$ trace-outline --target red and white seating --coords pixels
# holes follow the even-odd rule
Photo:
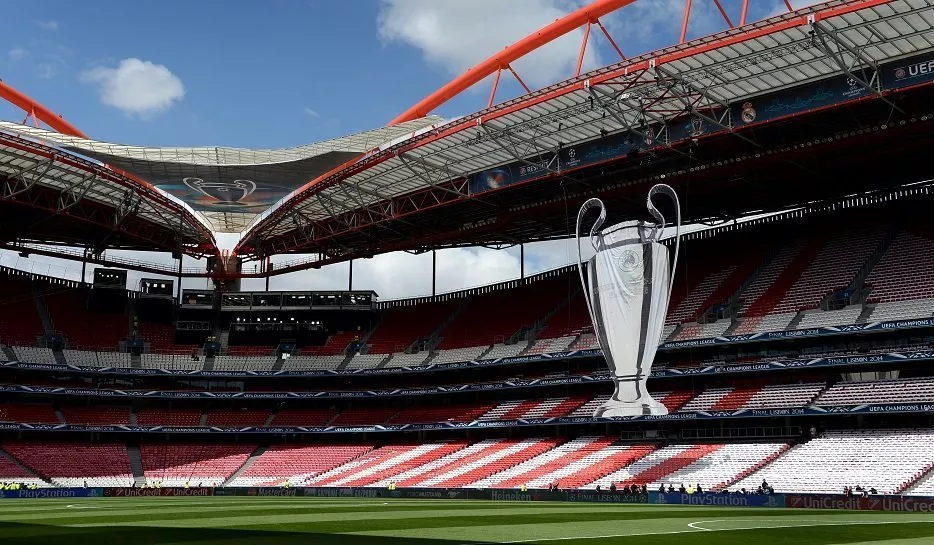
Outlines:
[[[393,407],[388,408],[379,408],[349,409],[342,411],[331,421],[331,425],[336,426],[356,426],[382,424],[399,412],[399,408]]]
[[[688,465],[667,475],[658,482],[651,483],[656,489],[659,484],[672,485],[677,488],[683,483],[687,486],[700,484],[704,490],[712,490],[721,488],[749,470],[777,455],[789,446],[785,443],[738,443],[722,445]]]
[[[208,412],[206,423],[209,426],[226,427],[256,427],[263,426],[270,416],[270,412],[265,410],[245,409],[240,410],[234,409],[228,409],[224,410],[212,410]]]
[[[589,397],[577,397],[573,398],[556,398],[506,401],[500,404],[483,414],[477,419],[482,421],[505,420],[513,420],[531,418],[546,418],[567,416],[588,401]]]
[[[706,276],[689,291],[685,297],[680,300],[675,308],[670,310],[666,318],[666,324],[675,325],[696,318],[699,313],[705,310],[700,306],[706,303],[715,290],[729,278],[736,268],[736,265],[729,265]]]
[[[94,350],[116,350],[121,340],[129,336],[129,318],[125,312],[95,312],[88,308],[89,290],[54,287],[43,296],[48,314],[54,330],[62,332],[67,338],[70,348]]]
[[[562,336],[564,337],[538,339],[525,351],[525,355],[534,355],[549,354],[566,351],[578,337],[574,336]]]
[[[426,339],[454,312],[461,301],[454,299],[446,301],[420,304],[413,306],[392,308],[385,311],[380,322],[374,330],[367,341],[369,347],[368,354],[380,354],[399,353],[403,352],[418,339]]]
[[[723,445],[717,444],[699,444],[695,445],[672,445],[656,450],[635,462],[589,484],[585,488],[595,488],[598,484],[607,489],[612,482],[618,485],[646,484],[650,489],[657,488],[660,483],[665,482],[670,475],[693,464],[698,460],[720,449]]]
[[[98,352],[98,361],[102,367],[115,368],[131,368],[131,359],[129,353],[105,352]]]
[[[61,412],[66,422],[70,424],[85,425],[130,425],[130,412],[128,407],[62,407]]]
[[[529,346],[527,342],[522,341],[512,344],[494,344],[483,356],[484,359],[494,359],[514,357],[517,356],[525,350]]]
[[[387,358],[387,354],[355,354],[350,360],[344,369],[359,369],[376,368]]]
[[[812,310],[806,312],[796,327],[798,329],[804,329],[822,327],[829,327],[841,325],[847,325],[856,323],[863,310],[861,305],[853,305],[845,308],[833,311]]]
[[[3,444],[4,450],[38,474],[50,479],[54,485],[64,487],[81,487],[86,482],[89,487],[130,487],[134,481],[131,470],[128,455],[125,445],[121,443],[85,443],[62,441],[54,442],[7,442]]]
[[[50,484],[27,469],[24,469],[9,459],[6,455],[0,454],[0,482],[13,482],[22,483],[28,485],[35,485],[41,487],[47,487],[51,486]]]
[[[428,357],[430,353],[422,351],[420,352],[409,354],[402,352],[392,354],[390,360],[385,365],[385,367],[414,367],[424,365],[425,361]]]
[[[250,464],[245,471],[231,482],[228,486],[276,486],[288,481],[290,485],[299,485],[307,480],[337,467],[363,455],[373,449],[372,445],[349,445],[328,444],[324,445],[294,446],[286,445],[272,446]]]
[[[409,469],[394,476],[392,480],[396,482],[398,486],[408,487],[415,486],[422,481],[445,473],[461,465],[467,465],[479,460],[504,447],[503,439],[491,439],[482,441],[460,449],[426,464]]]
[[[934,275],[934,240],[921,234],[903,230],[895,237],[885,253],[867,277],[864,284],[871,287],[870,300],[875,302],[888,303],[900,301],[925,299],[934,300],[934,283],[930,282]],[[877,320],[912,318],[921,315],[898,315],[882,318],[877,308],[872,319]],[[934,311],[928,311],[924,316],[929,317]]]
[[[483,346],[465,347],[452,349],[440,350],[436,351],[434,357],[428,362],[432,365],[465,362],[477,360],[489,349],[489,346]]]
[[[51,404],[22,404],[12,403],[0,405],[0,421],[6,422],[25,423],[44,423],[57,424],[61,423],[58,418]]]
[[[764,479],[779,493],[840,493],[844,485],[878,489],[879,494],[892,494],[900,492],[931,467],[934,448],[934,429],[903,429],[896,430],[829,431],[820,437],[794,447],[768,465],[731,486],[732,489],[743,488],[754,490]]]
[[[848,381],[840,382],[830,387],[815,401],[815,405],[824,406],[882,403],[929,403],[934,401],[934,378],[912,378],[906,379],[875,381]]]
[[[929,469],[927,474],[922,478],[912,487],[906,493],[910,495],[929,496],[934,496],[934,472]]]
[[[313,478],[308,482],[321,486],[385,486],[398,475],[415,467],[419,467],[450,454],[463,448],[464,442],[442,442],[422,444],[404,450],[400,450],[393,447],[384,447],[372,452],[375,454],[380,451],[389,450],[389,452],[383,453],[369,461],[355,466],[349,470],[341,471],[345,466],[329,472],[328,476],[322,475],[321,479]]]
[[[807,308],[815,307],[823,297],[835,289],[845,287],[851,282],[872,253],[878,246],[884,235],[884,230],[877,227],[860,228],[840,230],[836,236],[818,253],[809,261],[807,266],[771,311],[775,313],[792,312]]]
[[[899,301],[876,304],[868,319],[873,322],[879,322],[928,318],[934,315],[934,299],[920,299],[918,300]]]
[[[332,420],[337,413],[332,409],[287,409],[278,412],[273,419],[271,426],[325,426]]]
[[[298,355],[285,359],[282,366],[282,370],[289,371],[320,370],[332,370],[337,368],[345,359],[345,355],[319,356]]]
[[[560,445],[520,464],[489,476],[472,484],[475,488],[518,488],[523,485],[534,488],[540,488],[545,487],[553,481],[545,480],[545,476],[549,476],[583,457],[610,444],[614,441],[603,437],[581,437]]]
[[[466,404],[462,405],[434,406],[417,407],[404,409],[390,419],[389,423],[397,424],[418,423],[453,422],[472,422],[491,409],[494,404]]]
[[[722,319],[717,321],[704,324],[694,322],[682,324],[681,329],[675,337],[671,339],[673,341],[706,338],[718,337],[722,336],[731,325],[730,319]]]
[[[199,410],[176,409],[170,410],[148,409],[139,409],[136,415],[138,425],[143,426],[169,426],[192,427],[200,425],[200,420],[203,412]]]
[[[762,316],[750,316],[742,318],[738,326],[734,329],[733,334],[737,335],[778,331],[783,331],[787,329],[791,322],[795,317],[797,313],[780,313],[778,314],[770,314]]]
[[[47,348],[12,346],[11,348],[16,356],[18,361],[23,363],[46,364],[57,364],[51,349]]]
[[[214,360],[214,370],[225,371],[245,370],[252,371],[267,371],[271,370],[276,361],[276,356],[216,356]]]
[[[591,333],[582,334],[575,343],[570,347],[574,350],[582,350],[599,349],[600,347],[599,342],[595,335]]]
[[[800,407],[810,404],[827,385],[822,382],[807,382],[809,383],[768,385],[757,392],[739,408],[746,409],[754,409]]]
[[[256,449],[255,445],[229,444],[142,444],[140,448],[145,480],[149,483],[160,483],[164,486],[183,486],[187,483],[191,486],[219,486],[244,464],[250,455]]]
[[[414,478],[405,480],[400,486],[455,488],[467,487],[489,476],[522,463],[556,446],[559,442],[554,439],[533,438],[519,440],[509,439],[483,441],[488,447],[471,453],[471,455],[457,460]]]
[[[15,345],[32,346],[36,344],[39,337],[45,334],[45,328],[39,315],[32,291],[31,281],[25,276],[3,270],[0,274],[0,307],[3,313],[4,319],[0,319],[0,341],[8,345]],[[7,319],[15,315],[16,319]]]

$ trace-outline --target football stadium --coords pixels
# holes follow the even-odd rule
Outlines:
[[[450,81],[376,129],[290,148],[148,147],[96,139],[13,81],[0,81],[0,98],[25,118],[0,121],[0,249],[17,256],[63,259],[82,269],[79,280],[2,263],[0,278],[0,541],[11,543],[275,543],[477,545],[489,543],[646,544],[682,543],[934,544],[934,172],[934,0],[828,0],[754,19],[747,0],[678,0],[680,41],[635,57],[603,21],[653,0],[589,0]],[[455,291],[438,291],[433,257],[431,296],[392,299],[353,278],[354,263],[392,252],[429,254],[453,248],[509,248],[568,239],[579,248],[564,267],[525,275],[507,281]],[[543,88],[529,88],[514,64],[557,39],[583,33],[576,72]],[[349,262],[346,290],[270,291],[270,278]],[[485,108],[453,119],[436,115],[439,107],[477,85],[493,85]],[[694,10],[708,3],[721,30],[690,40]],[[619,55],[610,65],[584,70],[588,44],[597,39]],[[497,91],[502,78],[522,88],[514,98]],[[220,234],[239,240],[231,250],[220,247]],[[154,261],[126,258],[128,252],[165,257]]]

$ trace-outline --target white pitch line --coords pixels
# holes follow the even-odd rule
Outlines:
[[[490,543],[507,544],[532,543],[579,540],[602,539],[659,535],[670,535],[692,533],[697,533],[704,531],[724,532],[729,531],[772,529],[799,528],[827,526],[870,525],[903,524],[934,523],[934,520],[916,520],[914,521],[875,521],[865,522],[855,521],[812,524],[735,527],[736,528],[710,529],[699,528],[688,530],[681,530],[658,532],[649,532],[622,534],[614,534],[591,536],[575,536],[528,539],[494,542],[469,542],[461,545],[486,545]]]
[[[710,529],[697,526],[701,524],[718,522],[722,522],[725,520],[709,520],[705,521],[699,521],[688,523],[688,527],[696,530],[707,531],[713,531]]]
[[[80,509],[97,509],[100,507],[94,506],[84,506],[76,504],[70,504],[65,506],[67,507],[65,508]]]

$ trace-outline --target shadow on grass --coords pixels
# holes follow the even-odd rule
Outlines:
[[[209,528],[119,527],[73,527],[2,522],[0,526],[0,544],[56,545],[114,545],[121,544],[138,545],[222,543],[226,544],[287,545],[295,544],[314,545],[451,545],[462,541],[400,537],[367,536],[291,531]]]

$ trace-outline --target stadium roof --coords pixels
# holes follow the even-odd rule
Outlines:
[[[258,150],[224,147],[146,147],[108,143],[6,121],[0,121],[0,131],[24,136],[38,142],[55,145],[125,171],[180,199],[202,215],[215,232],[242,232],[253,218],[308,181],[383,144],[415,134],[443,121],[440,117],[430,116],[394,125],[321,142],[285,149]]]
[[[884,62],[934,50],[934,5],[925,0],[835,0],[629,59],[579,76],[473,114],[387,147],[316,179],[255,223],[238,246],[238,253],[265,255],[285,252],[320,253],[322,262],[362,254],[340,237],[376,224],[388,231],[416,215],[455,202],[488,199],[502,188],[495,183],[471,192],[471,180],[504,164],[519,163],[553,177],[568,177],[570,172],[554,160],[560,150],[615,134],[633,133],[658,150],[671,146],[669,128],[673,119],[699,118],[705,124],[733,133],[740,121],[730,117],[731,107],[763,94],[845,74],[859,91],[887,102],[879,87],[877,67]],[[487,222],[497,222],[497,215],[514,212],[492,208]]]
[[[187,209],[150,185],[130,178],[103,166],[45,144],[23,138],[15,134],[0,131],[0,215],[3,219],[1,227],[17,231],[20,239],[89,247],[97,253],[108,247],[148,249],[159,249],[196,255],[211,255],[216,252],[213,234]],[[27,211],[42,210],[44,215],[34,218]]]

